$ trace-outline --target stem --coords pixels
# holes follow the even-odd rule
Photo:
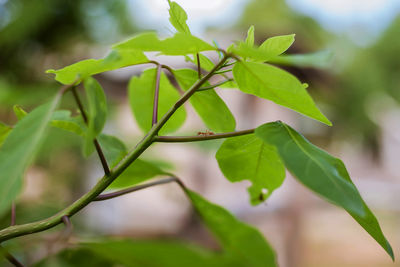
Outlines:
[[[51,228],[61,223],[63,216],[71,217],[85,207],[99,195],[127,168],[153,143],[159,131],[180,106],[182,106],[205,82],[211,78],[215,71],[219,69],[222,65],[230,56],[226,55],[224,57],[209,73],[199,80],[187,91],[181,97],[169,111],[162,117],[158,123],[153,126],[147,134],[136,146],[115,168],[111,170],[110,174],[102,177],[93,188],[65,209],[50,217],[39,221],[20,225],[10,226],[0,231],[0,242],[8,240],[12,238],[29,234],[40,232]]]
[[[14,201],[13,200],[11,207],[11,219],[10,226],[12,226],[16,224],[16,205]]]
[[[160,81],[161,69],[161,65],[157,65],[156,74],[155,89],[154,98],[153,109],[152,126],[153,126],[157,123],[158,115],[158,103],[159,99]]]
[[[95,198],[93,201],[101,201],[110,199],[121,196],[126,194],[144,189],[158,185],[166,184],[172,182],[176,182],[178,178],[174,177],[169,177],[171,178],[162,179],[152,182],[127,188],[125,189],[113,192],[112,193],[102,194]]]
[[[186,136],[158,136],[153,139],[157,142],[172,142],[170,143],[179,142],[192,142],[210,140],[226,138],[238,136],[246,135],[254,133],[255,129],[249,129],[247,130],[238,131],[232,132],[224,133],[208,135]]]
[[[197,66],[198,78],[201,79],[201,72],[200,57],[198,52],[196,55],[197,62]]]
[[[72,229],[73,227],[69,217],[66,215],[64,216],[62,216],[61,219],[65,226],[66,226],[65,230],[63,234],[63,236],[68,237],[69,237],[72,232]]]
[[[226,73],[232,71],[232,69],[229,69],[225,70],[221,70],[214,73],[216,74],[221,74]]]
[[[96,151],[99,157],[106,176],[110,175],[110,169],[107,162],[103,152],[99,143],[97,139],[95,138],[93,141]],[[75,85],[73,88],[72,86],[72,91],[75,101],[76,102],[81,114],[83,119],[86,124],[88,124],[88,119],[86,113],[84,109],[78,93],[77,92]]]
[[[229,78],[231,79],[227,79],[218,83],[207,87],[203,87],[197,90],[198,91],[202,91],[209,90],[222,85],[226,83],[235,80],[233,79]]]
[[[24,265],[20,262],[11,254],[4,248],[0,245],[0,255],[2,255],[12,264],[17,267],[24,267]]]

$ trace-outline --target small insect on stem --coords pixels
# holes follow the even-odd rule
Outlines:
[[[208,130],[207,130],[204,132],[199,131],[197,134],[197,135],[202,136],[209,136],[214,135],[216,134]]]

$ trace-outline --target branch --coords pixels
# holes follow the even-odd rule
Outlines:
[[[156,74],[155,89],[154,98],[153,109],[152,126],[153,126],[157,123],[158,115],[158,102],[159,98],[160,82],[161,69],[161,65],[157,65]]]
[[[110,193],[105,194],[101,194],[92,201],[101,201],[110,199],[118,197],[126,194],[144,189],[158,185],[166,184],[172,182],[177,182],[181,187],[183,186],[184,187],[183,183],[176,177],[172,177],[168,178],[162,179],[156,181],[140,185],[134,186],[124,189]]]
[[[96,151],[99,157],[105,173],[107,177],[110,173],[110,169],[107,162],[103,152],[99,143],[97,139],[95,138],[93,141]],[[76,86],[72,87],[72,91],[73,95],[81,114],[83,119],[86,124],[88,124],[88,119],[79,96],[76,90]]]
[[[14,201],[13,200],[11,207],[11,219],[10,226],[12,226],[16,224],[16,205]]]
[[[198,78],[201,79],[201,72],[200,57],[198,52],[196,55],[197,62],[197,66]]]
[[[218,139],[226,138],[245,135],[254,133],[254,129],[247,129],[249,130],[245,130],[233,132],[224,133],[207,135],[187,136],[158,136],[153,139],[157,142],[172,142],[170,143],[179,142],[191,142],[202,141]]]
[[[24,267],[24,265],[20,262],[11,254],[4,248],[0,245],[0,255],[2,255],[12,264],[17,267]]]
[[[125,158],[115,167],[111,171],[109,175],[106,175],[101,178],[94,187],[65,209],[50,217],[42,220],[21,225],[10,226],[4,229],[0,230],[0,242],[8,240],[12,238],[29,234],[40,232],[51,228],[61,223],[63,216],[71,217],[85,207],[99,195],[127,168],[154,142],[159,131],[180,106],[184,104],[203,84],[213,76],[215,71],[219,69],[230,56],[225,55],[221,61],[206,75],[195,83],[190,89],[186,91],[170,110],[153,126],[147,134]]]

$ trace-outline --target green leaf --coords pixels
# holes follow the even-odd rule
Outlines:
[[[220,242],[224,252],[230,256],[235,258],[237,263],[238,262],[244,263],[246,267],[254,267],[258,266],[263,267],[267,266],[270,267],[277,266],[275,255],[276,254],[258,230],[236,219],[233,215],[223,208],[208,201],[196,193],[192,191],[187,190],[187,193],[193,204],[196,209],[201,216],[204,222],[217,238]]]
[[[199,54],[200,64],[201,68],[209,72],[210,71],[214,68],[215,64],[206,56],[200,53]],[[185,56],[186,61],[190,61],[191,62],[197,66],[197,58],[195,54],[193,57],[189,56]]]
[[[289,35],[275,36],[267,39],[260,45],[259,49],[268,53],[271,57],[273,56],[277,56],[283,53],[294,43],[295,39],[295,34],[291,34]]]
[[[129,95],[130,105],[137,122],[139,126],[144,132],[148,132],[151,128],[155,87],[156,73],[156,69],[152,68],[144,71],[140,77],[134,77],[130,80],[129,87]],[[160,82],[159,102],[158,109],[158,119],[160,119],[177,101],[180,97],[178,92],[170,83],[165,74],[161,71]],[[164,134],[176,131],[182,126],[186,118],[186,110],[182,107],[177,110],[160,131],[161,134]]]
[[[194,54],[198,53],[202,51],[213,50],[217,49],[204,41],[190,34],[177,32],[174,36],[163,40],[160,40],[157,35],[153,32],[146,32],[138,35],[126,41],[117,44],[112,47],[118,50],[124,51],[137,50],[151,52],[159,52],[165,55],[181,55]]]
[[[60,99],[61,95],[57,94],[55,98],[50,102],[40,106],[35,109],[18,122],[5,140],[0,150],[0,216],[9,209],[12,202],[18,195],[21,189],[23,181],[23,176],[39,147],[51,118],[51,115],[57,106]]]
[[[214,90],[206,90],[197,92],[191,97],[189,101],[193,106],[195,110],[209,129],[216,132],[225,132],[234,131],[236,124],[235,119],[223,100],[222,100]],[[191,69],[182,69],[174,71],[175,76],[181,86],[185,91],[189,89],[198,79],[197,72]]]
[[[232,182],[247,180],[252,181],[252,186],[248,188],[252,205],[259,204],[269,197],[276,188],[280,187],[284,180],[285,176],[285,168],[274,146],[268,145],[257,137],[254,134],[226,139],[217,152],[216,157],[220,168],[226,178]]]
[[[116,188],[114,189],[124,188],[138,184],[159,175],[171,175],[164,171],[156,164],[150,161],[140,159],[136,159],[112,184],[108,187],[111,189]]]
[[[182,7],[175,2],[172,2],[169,0],[168,1],[170,7],[169,12],[170,17],[169,20],[170,22],[178,32],[190,34],[190,31],[188,26],[186,22],[188,17],[186,13]]]
[[[92,77],[88,77],[84,82],[84,84],[87,100],[88,107],[87,108],[88,129],[87,131],[84,146],[84,155],[89,156],[94,148],[93,144],[93,140],[101,133],[106,121],[107,113],[107,108],[106,97],[102,88],[100,84]]]
[[[244,42],[241,42],[235,47],[230,48],[230,51],[244,58],[249,58],[255,61],[268,61],[271,59],[276,57],[284,52],[291,46],[294,41],[294,34],[289,35],[277,36],[268,39],[259,47],[254,47],[251,43],[251,39]]]
[[[79,248],[69,248],[62,251],[54,255],[47,257],[33,265],[35,267],[78,267],[101,266],[114,266],[112,262],[103,255],[97,254],[90,250],[86,248],[82,248],[78,247]]]
[[[246,93],[252,94],[262,98],[268,99],[278,104],[292,109],[309,117],[329,125],[332,123],[320,112],[306,90],[307,84],[301,84],[297,78],[291,74],[279,68],[266,64],[250,62],[239,62],[234,65],[233,72],[234,78],[238,85],[240,90]]]
[[[331,65],[333,54],[331,51],[326,50],[324,51],[319,51],[314,53],[302,54],[295,54],[278,56],[270,59],[269,62],[271,63],[289,66],[304,67],[325,68]]]
[[[251,26],[250,26],[248,30],[247,35],[245,42],[248,46],[253,47],[254,45],[254,25],[253,25]]]
[[[256,135],[267,143],[275,146],[289,171],[302,183],[311,190],[333,203],[343,208],[374,238],[386,251],[393,259],[393,252],[390,245],[384,236],[377,220],[363,200],[354,184],[353,184],[343,163],[340,159],[333,157],[326,152],[313,145],[301,135],[289,126],[281,122],[275,122],[262,125],[256,129]]]
[[[26,111],[22,109],[22,107],[18,105],[14,105],[13,108],[15,114],[18,120],[20,120],[24,118],[27,114],[27,112]]]
[[[12,129],[13,128],[0,122],[0,148],[1,148],[5,140],[11,131]]]
[[[117,69],[128,66],[145,63],[149,61],[142,51],[132,49],[128,51],[118,50],[114,50],[103,59],[89,59],[78,62],[58,70],[50,69],[45,72],[48,73],[52,73],[56,74],[55,79],[61,83],[66,84],[79,83],[86,78],[96,74]]]
[[[81,116],[73,117],[71,116],[71,112],[68,110],[58,110],[53,113],[51,120],[51,126],[71,132],[76,134],[80,136],[85,136],[86,134],[87,128],[82,119]]]
[[[127,154],[128,152],[126,147],[124,143],[116,137],[109,135],[104,134],[100,134],[98,137],[98,141],[101,147],[107,161],[110,167],[111,168],[115,167]]]
[[[141,266],[152,267],[184,267],[188,266],[199,267],[211,266],[212,267],[226,267],[231,266],[224,263],[222,258],[215,253],[209,251],[197,246],[174,241],[144,241],[122,240],[110,240],[101,242],[82,243],[81,246],[88,249],[101,256],[107,258],[113,262],[129,267],[137,267]]]

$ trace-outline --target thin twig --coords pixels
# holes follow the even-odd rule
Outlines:
[[[16,223],[16,205],[14,201],[13,200],[11,207],[11,219],[10,226],[14,226]]]
[[[24,265],[19,261],[3,247],[0,244],[0,255],[2,255],[12,264],[17,267],[24,267]]]
[[[232,69],[226,69],[228,70],[224,70],[216,71],[215,74],[221,74],[226,73],[232,71]]]
[[[197,62],[197,66],[198,78],[201,79],[201,70],[200,57],[198,52],[196,55]]]
[[[161,65],[157,65],[156,74],[155,89],[154,96],[153,109],[152,126],[153,126],[157,123],[158,117],[158,106],[159,96],[161,71]]]
[[[64,235],[67,239],[71,234],[73,229],[73,226],[68,215],[65,215],[61,217],[61,219],[65,226],[66,227],[63,233],[63,237]]]
[[[254,133],[255,129],[250,129],[246,130],[239,131],[224,133],[207,135],[187,136],[159,136],[155,137],[155,141],[158,142],[192,142],[210,140],[226,138],[245,135]]]
[[[110,169],[108,165],[107,161],[99,143],[97,139],[95,137],[93,141],[97,153],[99,157],[106,176],[110,175]],[[72,91],[73,95],[81,114],[83,119],[86,124],[88,124],[88,118],[85,111],[81,101],[78,93],[76,89],[76,87],[72,87]]]
[[[176,177],[170,177],[168,178],[162,179],[152,182],[135,186],[134,186],[124,189],[110,193],[102,194],[98,196],[93,200],[96,201],[101,201],[110,199],[121,196],[126,194],[144,189],[155,186],[165,184],[172,182],[177,182],[181,186],[184,184]]]
[[[216,87],[220,86],[226,83],[235,80],[231,78],[230,78],[228,79],[227,79],[218,83],[207,87],[203,87],[197,90],[198,91],[203,91],[213,89]]]

